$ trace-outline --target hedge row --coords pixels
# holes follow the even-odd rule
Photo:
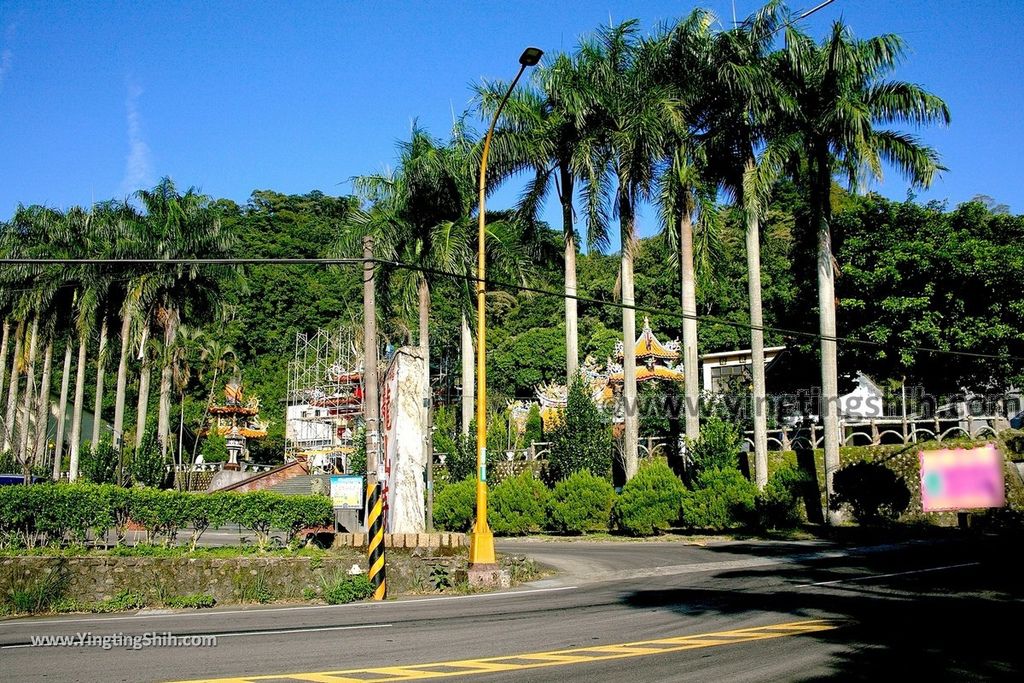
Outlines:
[[[193,549],[206,528],[237,524],[254,532],[261,547],[267,543],[271,529],[286,530],[291,541],[304,528],[329,524],[332,517],[331,500],[321,496],[288,496],[266,491],[247,493],[190,493],[141,487],[126,488],[110,484],[74,483],[0,487],[0,547],[32,547],[85,541],[90,533],[94,539],[105,539],[110,530],[114,529],[120,542],[131,522],[145,527],[148,542],[172,542],[181,528],[191,528],[190,543]]]
[[[755,485],[734,468],[703,470],[688,489],[664,462],[654,462],[641,468],[617,496],[609,481],[582,469],[550,489],[534,478],[530,470],[501,482],[489,493],[488,522],[497,535],[520,535],[546,529],[562,533],[577,534],[614,528],[631,535],[647,536],[674,526],[711,530],[740,527],[783,528],[800,523],[800,488],[806,480],[797,472],[785,467],[774,474],[764,492],[758,495]],[[475,517],[475,479],[468,478],[442,488],[435,499],[434,520],[439,527],[451,531],[469,531]]]

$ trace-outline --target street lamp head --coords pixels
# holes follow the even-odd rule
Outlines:
[[[531,67],[538,64],[543,54],[543,50],[533,47],[528,47],[523,52],[519,60],[520,64],[526,67]]]

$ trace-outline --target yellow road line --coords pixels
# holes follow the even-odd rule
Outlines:
[[[314,683],[381,683],[442,678],[521,670],[629,658],[785,637],[825,631],[838,628],[839,622],[823,620],[807,620],[780,624],[617,644],[599,645],[561,650],[484,658],[331,671],[259,675],[210,679],[196,679],[185,683],[253,683],[259,681],[305,681]]]

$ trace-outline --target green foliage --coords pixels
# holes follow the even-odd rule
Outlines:
[[[496,535],[521,535],[540,530],[545,523],[548,502],[550,497],[550,490],[533,476],[532,471],[527,469],[517,476],[507,478],[493,488],[489,496],[488,522]]]
[[[212,432],[205,437],[200,449],[204,462],[208,463],[225,462],[229,459],[226,446],[226,437],[217,433]]]
[[[686,490],[683,484],[664,461],[659,460],[639,468],[637,473],[624,487],[615,504],[614,513],[615,521],[620,530],[635,536],[650,536],[660,529],[666,529],[679,518],[682,500]]]
[[[373,593],[373,587],[367,576],[363,574],[351,576],[339,573],[329,579],[321,576],[322,594],[324,601],[331,605],[344,604],[367,598]]]
[[[93,449],[90,443],[83,444],[80,456],[80,474],[90,481],[99,484],[115,482],[117,478],[118,454],[109,441],[104,439]]]
[[[699,439],[695,442],[687,439],[687,451],[691,466],[689,472],[693,478],[699,478],[704,471],[733,469],[737,467],[740,440],[738,431],[733,425],[715,416],[702,420]]]
[[[447,484],[440,488],[435,496],[433,515],[435,525],[442,529],[453,532],[466,532],[470,530],[475,518],[475,501],[476,479],[469,477],[453,483]]]
[[[324,496],[281,496],[277,503],[277,508],[272,520],[272,524],[274,528],[287,530],[289,542],[294,542],[302,530],[312,527],[322,527],[330,524],[333,518],[333,509],[330,499]]]
[[[131,477],[133,482],[146,486],[159,487],[167,477],[164,458],[161,453],[159,444],[154,430],[147,429],[139,446],[132,455],[131,462]]]
[[[507,338],[488,353],[488,376],[504,395],[519,396],[531,395],[537,386],[543,382],[563,379],[565,375],[565,324],[542,324],[515,336]]]
[[[565,411],[551,435],[551,451],[549,457],[549,475],[553,481],[562,481],[577,471],[586,470],[601,476],[611,473],[611,433],[608,421],[591,399],[582,379],[575,379],[569,389]]]
[[[806,473],[792,465],[786,465],[775,471],[769,479],[763,491],[757,493],[755,502],[759,527],[765,529],[787,529],[797,527],[804,519],[802,509],[803,495],[808,486],[814,486],[815,496],[817,491],[816,485]]]
[[[214,607],[216,603],[216,599],[211,595],[202,593],[177,596],[170,596],[163,599],[163,603],[165,607],[180,609],[201,609]]]
[[[544,441],[543,422],[540,413],[539,405],[536,403],[531,403],[525,424],[523,436],[523,442],[526,447],[532,443]]]
[[[578,470],[555,486],[549,507],[549,523],[552,529],[564,533],[579,534],[589,531],[609,529],[611,511],[615,501],[615,491],[607,479],[593,475],[588,470]]]
[[[747,525],[751,523],[755,507],[756,486],[742,475],[737,469],[731,467],[724,469],[708,469],[701,472],[693,483],[691,489],[684,494],[682,501],[682,521],[689,527],[699,529],[718,530]]]
[[[148,602],[146,598],[141,594],[126,589],[117,593],[114,597],[96,604],[88,611],[101,613],[106,612],[115,612],[141,609],[147,606]]]
[[[366,475],[367,443],[365,425],[360,425],[355,431],[353,437],[353,453],[349,456],[346,474],[357,475]]]
[[[905,480],[883,464],[870,462],[857,462],[842,468],[835,473],[833,481],[834,495],[830,503],[833,509],[838,509],[844,505],[849,505],[855,518],[862,524],[874,524],[897,519],[909,506],[911,495]]]
[[[1021,363],[964,356],[944,356],[940,364],[933,355],[911,352],[907,343],[939,348],[955,348],[977,353],[1004,354],[1020,348],[1020,331],[1024,322],[1024,308],[1016,297],[992,297],[992,292],[1013,291],[1024,278],[1024,216],[997,215],[974,201],[946,213],[941,205],[889,201],[875,194],[853,200],[848,210],[836,216],[837,260],[843,267],[843,275],[835,281],[845,334],[880,342],[882,350],[855,345],[844,345],[839,361],[841,367],[855,367],[876,378],[907,378],[908,383],[927,386],[930,392],[959,391],[962,387],[1019,386],[1024,377]]]

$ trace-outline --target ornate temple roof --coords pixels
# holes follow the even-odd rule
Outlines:
[[[638,365],[636,369],[636,376],[637,382],[641,382],[649,380],[656,379],[679,382],[684,381],[684,375],[682,371],[662,366],[655,366],[651,368]],[[609,376],[609,382],[613,384],[621,384],[624,380],[624,374],[621,370],[614,373]]]
[[[635,356],[639,364],[648,359],[667,360],[673,361],[679,359],[679,341],[672,341],[664,343],[660,342],[654,334],[650,326],[649,318],[645,317],[642,330],[635,343]],[[615,348],[616,357],[620,360],[624,357],[622,342],[618,342]]]

